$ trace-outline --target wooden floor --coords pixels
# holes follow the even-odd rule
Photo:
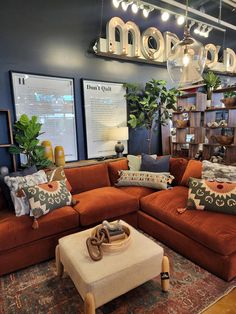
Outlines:
[[[203,314],[236,314],[236,288],[234,288],[231,292],[222,298],[220,300],[205,311],[204,310]]]

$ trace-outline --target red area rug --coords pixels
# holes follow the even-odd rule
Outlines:
[[[165,250],[165,254],[170,258],[171,272],[171,285],[169,293],[162,293],[160,283],[160,278],[158,277],[133,290],[96,310],[96,314],[142,314],[146,313],[153,314],[184,314],[199,313],[222,296],[228,293],[232,288],[236,286],[236,279],[228,283],[218,278],[161,244]],[[69,277],[65,275],[62,279],[56,277],[55,261],[49,261],[28,268],[0,278],[0,314],[7,314],[39,313],[50,314],[64,314],[83,313],[83,303]]]

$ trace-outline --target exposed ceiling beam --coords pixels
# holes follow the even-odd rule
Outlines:
[[[224,21],[202,12],[193,8],[189,7],[188,10],[190,12],[194,14],[195,15],[200,16],[200,17],[211,21],[227,28],[229,28],[233,30],[236,30],[236,26],[227,22]],[[161,1],[170,5],[173,6],[177,7],[185,11],[186,10],[186,6],[174,0],[161,0]],[[225,3],[225,1],[229,1],[231,2],[235,0],[223,0]],[[236,6],[236,1],[234,6],[235,8]]]
[[[223,2],[229,5],[234,8],[236,8],[236,1],[234,0],[223,0]]]

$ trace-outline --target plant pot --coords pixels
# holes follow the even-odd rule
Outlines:
[[[179,128],[184,128],[188,127],[188,125],[189,121],[187,120],[183,120],[179,119],[175,121],[176,127]]]
[[[236,97],[231,97],[227,98],[221,99],[221,102],[224,103],[225,107],[227,108],[236,107]]]

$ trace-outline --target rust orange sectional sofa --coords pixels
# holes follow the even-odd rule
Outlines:
[[[120,218],[137,227],[156,238],[170,247],[211,272],[228,281],[236,277],[236,216],[210,212],[189,210],[180,215],[176,208],[185,207],[189,188],[181,184],[182,178],[188,164],[187,160],[179,158],[171,158],[170,165],[170,172],[175,178],[174,187],[170,190],[159,191],[144,187],[114,187],[118,177],[118,170],[128,170],[128,164],[126,159],[73,168],[65,169],[66,176],[72,187],[73,198],[79,201],[76,205],[59,208],[40,218],[38,230],[32,229],[32,219],[28,216],[15,217],[15,213],[6,208],[2,194],[0,198],[0,276],[19,269],[54,257],[54,252],[58,239],[63,236],[96,225],[105,219],[112,220]]]

